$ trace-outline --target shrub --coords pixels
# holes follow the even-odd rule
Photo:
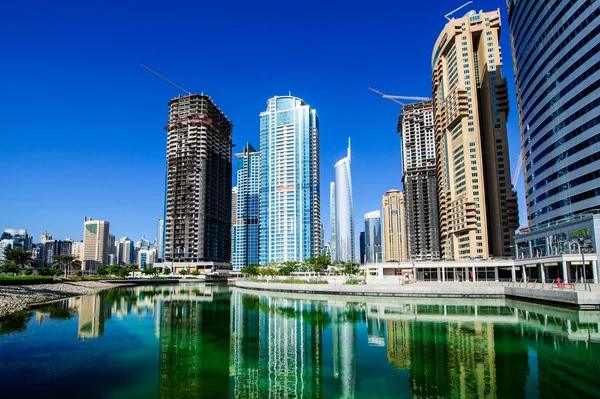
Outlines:
[[[24,274],[27,276],[29,276],[33,274],[33,269],[29,268],[28,268],[24,270]]]
[[[193,276],[200,276],[201,273],[199,272],[201,271],[195,270],[190,273]]]
[[[75,275],[78,277],[82,277],[83,273],[81,270],[77,270],[79,271],[76,271]]]
[[[355,279],[349,279],[343,284],[350,285],[357,285],[361,284],[361,280]]]

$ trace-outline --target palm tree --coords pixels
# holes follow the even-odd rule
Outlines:
[[[27,266],[33,267],[35,265],[35,261],[32,257],[32,251],[27,249],[19,248],[6,248],[4,252],[5,262],[6,263],[17,265],[19,266],[19,270],[24,268]]]
[[[72,254],[58,254],[53,256],[53,265],[61,266],[64,267],[64,271],[65,277],[67,276],[68,268],[73,266],[73,265],[77,258],[77,256]]]

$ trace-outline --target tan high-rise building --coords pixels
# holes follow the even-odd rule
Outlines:
[[[506,81],[501,72],[502,60],[499,46],[500,26],[500,16],[499,11],[477,13],[472,11],[463,17],[451,20],[440,34],[433,50],[432,61],[432,80],[440,220],[441,250],[443,259],[457,259],[473,257],[511,256],[515,229],[519,226],[516,194],[511,185],[506,121],[509,110]]]
[[[108,248],[109,222],[105,221],[88,219],[87,216],[84,221],[83,248],[83,270],[87,272],[95,272],[98,267],[105,266],[108,258]]]
[[[404,194],[398,190],[389,190],[382,198],[383,239],[384,243],[384,258],[385,262],[395,261],[398,262],[403,262],[407,261],[407,247],[406,232],[405,213]]]

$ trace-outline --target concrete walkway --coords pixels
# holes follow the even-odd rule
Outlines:
[[[240,280],[235,285],[241,288],[264,291],[283,292],[291,292],[307,294],[326,294],[367,296],[433,298],[502,298],[509,297],[584,309],[600,309],[600,288],[592,284],[592,291],[584,291],[582,284],[580,289],[565,289],[551,288],[551,284],[545,284],[544,289],[538,282],[537,286],[530,285],[495,282],[459,282],[437,283],[420,282],[412,284],[398,285],[367,283],[363,285],[326,284],[285,284],[268,282],[251,282]]]

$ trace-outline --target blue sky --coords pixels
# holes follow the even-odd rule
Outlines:
[[[139,239],[142,234],[155,239],[157,220],[163,212],[167,103],[180,92],[139,67],[141,62],[190,91],[208,93],[233,122],[235,150],[239,152],[247,141],[259,148],[259,113],[265,110],[267,98],[291,92],[316,108],[320,116],[322,209],[326,240],[329,235],[329,188],[335,162],[345,156],[348,136],[352,138],[352,172],[357,236],[364,228],[363,214],[381,208],[381,196],[389,189],[401,187],[400,144],[396,128],[399,106],[368,91],[369,85],[389,94],[431,96],[431,50],[445,23],[444,15],[464,2],[435,0],[424,2],[386,1],[321,1],[285,2],[200,1],[158,2],[153,1],[53,2],[24,0],[2,4],[0,82],[0,228],[27,228],[37,241],[45,229],[58,238],[82,239],[83,216],[110,221],[112,234]],[[470,7],[487,11],[500,8],[503,19],[502,45],[504,60],[503,72],[509,81],[510,100],[509,131],[511,164],[514,169],[520,148],[508,26],[504,0],[476,0]],[[521,225],[526,224],[522,177],[518,185]]]

